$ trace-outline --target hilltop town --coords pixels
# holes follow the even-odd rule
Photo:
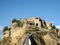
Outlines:
[[[28,19],[22,18],[19,20],[13,19],[12,22],[11,26],[9,28],[6,26],[3,31],[2,42],[1,40],[1,45],[60,45],[60,31],[50,22],[48,22],[44,20],[39,17],[32,17]]]

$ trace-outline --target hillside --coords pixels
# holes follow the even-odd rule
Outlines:
[[[6,26],[3,31],[2,42],[1,40],[1,45],[60,45],[60,32],[59,34],[60,31],[51,23],[44,20],[39,17],[32,17],[28,19],[22,18],[19,20],[14,19],[13,18],[12,23],[9,29],[7,26]]]

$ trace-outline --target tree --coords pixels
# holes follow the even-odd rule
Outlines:
[[[16,19],[13,19],[12,22],[13,23],[17,21]]]
[[[21,27],[24,25],[23,24],[20,20],[13,19],[12,22],[12,23],[16,22],[18,27],[22,26]]]
[[[8,30],[8,26],[6,26],[5,28],[4,26],[3,32],[7,30]]]
[[[57,28],[53,25],[52,28],[55,29]]]
[[[18,26],[21,26],[22,23],[18,20],[16,21]]]

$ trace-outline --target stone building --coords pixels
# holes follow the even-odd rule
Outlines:
[[[34,26],[36,26],[40,28],[43,26],[42,21],[39,17],[31,17],[33,18],[29,18],[28,21],[31,22],[29,23],[34,22]]]
[[[47,31],[47,32],[44,31],[43,30],[50,30],[51,31],[51,28],[52,28],[52,23],[48,22],[45,21],[45,20],[41,19],[40,17],[32,17],[27,20],[28,19],[22,18],[19,20],[21,24],[22,23],[24,25],[22,27],[17,25],[17,23],[15,22],[11,24],[11,27],[10,27],[11,29],[10,29],[10,32],[11,32],[10,38],[11,37],[11,43],[12,45],[45,45],[46,44],[46,45],[57,45],[57,40],[52,38],[51,36],[53,36],[49,34],[50,32]],[[3,39],[4,37],[9,37],[9,31],[7,30],[7,31],[3,32]],[[29,31],[31,26],[33,28],[31,32],[29,32],[29,34],[32,34],[31,36],[29,36],[26,38],[26,36],[27,34],[26,34],[27,33],[26,31]],[[37,30],[33,31],[34,28],[33,27],[38,27],[40,29],[37,31]],[[53,37],[55,37],[54,34]],[[34,33],[32,34],[32,32]],[[51,32],[53,34],[54,32],[53,33]],[[37,33],[35,34],[35,33]],[[41,36],[41,35],[43,35]],[[34,36],[36,36],[34,37]],[[42,38],[42,37],[44,37]],[[41,42],[41,41],[43,41]],[[50,44],[50,43],[52,43]],[[35,28],[36,29],[36,28]],[[42,30],[42,31],[41,30]],[[43,31],[43,32],[42,32]],[[34,34],[34,35],[33,35]],[[54,42],[54,43],[53,43]]]
[[[52,23],[48,22],[46,22],[40,18],[38,17],[31,17],[33,18],[29,18],[28,21],[29,22],[40,28],[46,28],[51,29],[52,27]],[[32,23],[33,22],[35,23]]]

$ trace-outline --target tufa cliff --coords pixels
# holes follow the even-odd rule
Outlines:
[[[28,19],[22,18],[19,20],[14,19],[13,18],[12,23],[9,29],[7,26],[6,26],[3,31],[2,42],[1,40],[1,45],[60,45],[60,31],[57,29],[56,28],[54,25],[51,24],[53,23],[47,22],[39,17],[32,17]]]

